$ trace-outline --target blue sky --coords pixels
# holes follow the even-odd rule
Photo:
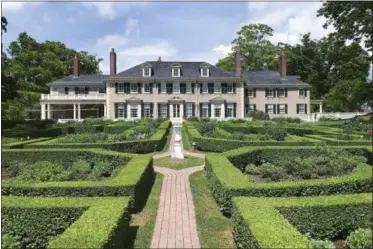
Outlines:
[[[109,73],[109,52],[112,47],[117,51],[118,72],[147,60],[156,60],[160,55],[165,60],[205,61],[214,64],[231,50],[231,43],[240,27],[245,24],[256,23],[264,23],[276,30],[271,40],[276,43],[280,41],[294,44],[299,41],[299,34],[310,32],[314,38],[320,38],[332,30],[322,29],[325,19],[316,17],[316,12],[321,6],[320,2],[227,2],[95,2],[34,2],[30,3],[22,2],[2,2],[2,15],[8,19],[8,32],[4,34],[2,38],[4,46],[8,46],[9,42],[15,40],[20,32],[26,32],[38,41],[50,40],[61,41],[71,48],[87,51],[104,59],[100,66],[101,70],[105,73]]]

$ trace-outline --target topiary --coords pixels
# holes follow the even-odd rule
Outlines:
[[[359,228],[351,233],[346,239],[345,241],[345,245],[352,249],[371,249],[372,247],[372,230]]]

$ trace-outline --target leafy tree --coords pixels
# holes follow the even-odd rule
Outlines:
[[[1,32],[3,35],[3,32],[7,32],[7,27],[8,23],[6,18],[3,16],[1,18]]]
[[[228,56],[218,60],[218,63],[217,61],[216,66],[224,70],[229,71],[233,71],[235,70],[234,53],[232,53]]]

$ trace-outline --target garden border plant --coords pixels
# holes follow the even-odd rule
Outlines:
[[[313,150],[317,146],[279,147],[271,147],[259,148],[245,147],[226,152],[219,154],[210,154],[206,155],[206,168],[207,176],[211,184],[212,191],[217,202],[220,206],[222,212],[228,215],[231,214],[232,203],[231,198],[235,196],[240,196],[277,197],[281,196],[285,197],[290,196],[304,196],[361,193],[372,191],[372,170],[371,166],[364,164],[358,165],[358,168],[350,174],[322,179],[317,179],[294,181],[272,182],[255,182],[244,175],[230,160],[236,160],[233,158],[262,150],[284,150],[284,154],[288,150]],[[344,149],[355,151],[357,150],[367,154],[372,155],[367,146],[343,146]]]
[[[306,236],[302,234],[299,230],[308,231],[312,230],[313,234],[319,236],[335,235],[345,229],[352,230],[362,227],[368,228],[371,226],[372,212],[371,208],[372,202],[372,196],[368,193],[362,194],[340,195],[326,196],[274,198],[242,197],[233,197],[233,214],[232,218],[235,241],[238,248],[311,248],[310,242]],[[303,212],[301,216],[292,211],[295,208],[300,209],[305,208],[309,208],[310,212]],[[285,217],[289,215],[293,223],[295,222],[297,227],[291,224]],[[334,224],[338,224],[335,231],[328,231]],[[284,218],[282,212],[288,213]],[[315,218],[317,221],[317,225],[314,224]],[[304,219],[305,215],[309,219]],[[332,213],[336,215],[330,215]]]
[[[87,208],[87,210],[61,234],[49,241],[47,248],[124,248],[125,238],[127,233],[130,220],[130,197],[124,197],[57,197],[51,198],[39,197],[35,198],[29,197],[7,196],[2,198],[2,208],[19,208],[20,213],[25,208],[50,208],[51,212],[55,208]]]
[[[148,194],[153,184],[155,177],[153,166],[153,160],[151,155],[142,155],[122,153],[97,149],[8,149],[4,149],[2,154],[3,160],[5,155],[13,152],[15,158],[24,158],[28,157],[34,159],[42,158],[42,154],[52,156],[45,153],[54,153],[56,159],[59,152],[72,154],[77,153],[94,154],[102,156],[112,156],[121,157],[126,160],[128,160],[124,167],[120,169],[116,176],[104,181],[72,181],[50,182],[38,182],[8,181],[6,180],[2,182],[2,195],[31,196],[131,196],[131,207],[135,209],[141,209],[145,202]],[[30,153],[28,156],[24,153]],[[59,160],[65,160],[63,157]]]

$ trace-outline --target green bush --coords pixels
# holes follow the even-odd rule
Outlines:
[[[68,179],[69,177],[68,171],[66,171],[62,165],[49,162],[50,161],[39,161],[32,164],[26,164],[20,169],[20,173],[19,178],[20,179],[24,181],[34,181],[39,182],[56,181],[64,181]]]
[[[2,234],[1,237],[2,247],[0,248],[5,249],[17,249],[21,247],[21,243],[19,241],[22,239],[18,236],[14,236],[7,234]]]
[[[71,180],[86,180],[88,176],[92,170],[93,165],[92,165],[85,160],[80,159],[73,164],[70,170],[70,175],[69,175]]]
[[[334,249],[336,248],[333,242],[329,240],[318,240],[310,239],[311,244],[312,248],[313,249]]]
[[[199,121],[199,118],[197,117],[189,117],[187,120],[187,121],[192,122]]]
[[[270,119],[274,122],[281,123],[300,123],[303,121],[299,118],[285,117],[274,117]]]
[[[268,120],[270,119],[268,113],[266,113],[260,110],[252,110],[254,111],[249,111],[247,115],[247,117],[252,117],[253,120]]]
[[[207,136],[205,137],[213,136],[216,130],[217,126],[217,122],[215,121],[201,121],[199,127],[199,131],[202,136]]]
[[[370,229],[365,229],[359,228],[351,233],[347,238],[345,241],[345,245],[352,249],[371,249],[372,247],[372,230]]]

